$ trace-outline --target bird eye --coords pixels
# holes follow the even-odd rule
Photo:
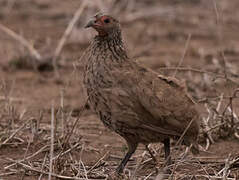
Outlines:
[[[104,20],[105,23],[109,23],[110,22],[110,18],[109,20],[108,18]]]

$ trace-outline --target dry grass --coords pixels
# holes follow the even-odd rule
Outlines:
[[[11,175],[16,175],[22,179],[26,176],[37,177],[39,180],[48,178],[49,179],[109,179],[116,178],[111,174],[117,166],[121,157],[112,153],[112,150],[105,151],[93,164],[84,161],[84,154],[90,151],[96,153],[100,153],[99,149],[90,146],[83,140],[78,126],[83,113],[86,109],[87,103],[83,102],[77,116],[73,116],[73,109],[66,108],[64,104],[66,100],[64,93],[68,87],[68,81],[61,91],[61,95],[59,100],[60,104],[52,104],[51,114],[48,113],[46,118],[51,124],[42,123],[43,113],[41,112],[37,115],[31,116],[27,109],[19,110],[15,103],[19,101],[24,103],[22,99],[17,98],[11,93],[14,86],[14,82],[8,82],[3,79],[0,83],[0,117],[1,121],[0,128],[0,148],[24,147],[24,151],[22,155],[18,155],[13,158],[7,155],[3,158],[7,164],[0,173],[0,178],[11,177]],[[154,165],[151,158],[146,151],[139,153],[129,162],[125,171],[122,175],[117,178],[125,179],[178,179],[234,179],[239,178],[239,154],[228,154],[227,158],[219,158],[212,155],[208,150],[213,144],[219,140],[228,138],[239,139],[239,119],[237,113],[239,93],[238,84],[238,69],[233,68],[236,64],[228,62],[224,50],[218,50],[211,64],[202,69],[181,66],[190,46],[191,35],[189,35],[185,44],[185,48],[178,64],[177,67],[167,66],[157,69],[170,76],[183,77],[189,87],[188,91],[193,95],[202,106],[200,107],[203,111],[200,137],[201,151],[210,154],[206,156],[191,157],[186,150],[177,143],[172,147],[174,164],[166,168],[171,170],[171,174],[165,174],[166,169],[162,169],[164,163]],[[122,20],[126,24],[140,19],[155,18],[164,15],[170,17],[174,16],[175,12],[170,9],[159,9],[147,4],[143,1],[138,2],[134,1],[129,2],[125,0],[119,1],[110,0],[108,1],[100,1],[97,3],[82,3],[66,30],[58,44],[52,59],[53,66],[55,70],[57,78],[61,78],[58,71],[57,62],[61,54],[62,49],[66,42],[70,33],[74,27],[79,18],[88,18],[88,14],[92,15],[95,9],[113,12],[113,14],[119,15]],[[28,49],[33,59],[41,60],[43,56],[28,42],[22,36],[18,35],[11,30],[0,24],[1,29]],[[162,154],[160,146],[152,145],[151,148],[157,158],[160,159]],[[219,89],[228,83],[234,87],[230,93],[225,95],[225,93]],[[220,15],[216,1],[213,1],[217,22],[221,22]],[[87,12],[84,12],[86,4],[88,7]],[[208,96],[208,92],[213,92],[210,96]],[[61,108],[55,109],[56,105]],[[105,10],[104,7],[110,7]],[[222,32],[218,32],[219,36]]]

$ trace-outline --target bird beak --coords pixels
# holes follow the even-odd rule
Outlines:
[[[92,27],[95,23],[95,19],[90,20],[86,25],[85,28],[87,28]]]

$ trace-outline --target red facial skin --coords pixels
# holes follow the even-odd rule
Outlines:
[[[90,26],[94,28],[99,34],[99,36],[103,36],[107,35],[107,31],[105,30],[105,26],[111,22],[111,18],[107,16],[102,16],[100,17],[96,17],[96,20],[93,22],[92,23]],[[107,23],[104,21],[107,19],[109,19],[109,22]]]

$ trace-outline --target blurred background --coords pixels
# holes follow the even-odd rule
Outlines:
[[[55,124],[56,130],[55,138],[71,147],[78,142],[78,145],[72,156],[78,158],[83,151],[86,155],[80,158],[88,170],[108,151],[113,152],[114,156],[105,157],[106,164],[106,172],[102,170],[105,166],[101,165],[95,172],[91,170],[87,175],[97,177],[97,173],[101,172],[99,176],[104,178],[107,170],[114,169],[125,150],[125,145],[122,139],[105,128],[94,114],[88,108],[82,115],[82,111],[86,98],[81,84],[83,67],[80,59],[91,40],[96,34],[94,30],[84,29],[86,22],[99,11],[104,12],[113,16],[120,21],[124,40],[130,57],[142,64],[164,75],[174,76],[187,85],[189,94],[199,103],[202,117],[202,144],[211,152],[227,159],[229,153],[238,158],[239,104],[238,100],[239,76],[239,0],[162,0],[158,1],[148,0],[97,0],[93,1],[71,0],[0,0],[0,160],[0,175],[7,179],[18,177],[19,173],[24,179],[40,177],[44,179],[47,174],[37,172],[16,163],[14,159],[21,159],[32,168],[42,168],[36,161],[37,158],[43,165],[45,155],[48,158],[49,147],[38,155],[36,159],[26,159],[45,144],[50,144],[51,114],[53,107],[56,120]],[[62,159],[54,160],[54,172],[62,175],[83,177],[80,166],[74,164],[74,158],[69,161],[69,157],[62,156]],[[146,177],[152,168],[146,169],[142,172],[136,173],[135,177]],[[63,167],[69,168],[67,162],[72,165],[70,170],[57,169],[59,164]],[[221,166],[214,169],[218,173],[224,166],[224,160]],[[160,145],[154,148],[161,158],[159,150]],[[61,140],[70,134],[72,135],[67,141]],[[238,177],[238,165],[233,172]],[[139,148],[138,154],[143,153],[143,148]],[[46,166],[43,170],[48,171],[50,167]],[[58,146],[58,150],[62,148],[62,144]],[[134,163],[129,169],[134,169]],[[207,152],[205,156],[212,156]],[[187,173],[195,172],[191,169]],[[77,130],[71,132],[73,127]],[[74,126],[76,119],[78,124]],[[131,175],[126,175],[129,179]],[[228,176],[233,177],[232,173]],[[25,177],[26,173],[29,177]]]

